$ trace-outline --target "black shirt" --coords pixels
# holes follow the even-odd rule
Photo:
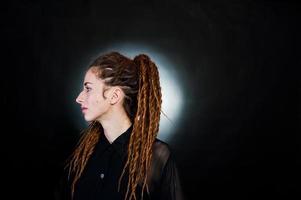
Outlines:
[[[94,151],[86,165],[82,175],[76,185],[74,195],[74,200],[123,200],[127,189],[128,174],[126,172],[124,175],[121,182],[121,189],[118,193],[118,181],[126,161],[127,151],[127,147],[133,126],[133,125],[127,129],[127,130],[114,140],[112,144],[106,139],[105,135],[102,135],[97,144]],[[168,144],[156,138],[156,139],[153,145],[153,154],[150,174],[147,181],[149,189],[150,195],[147,194],[146,187],[144,190],[143,199],[168,200],[183,200],[184,198],[182,192],[178,171],[169,146]],[[137,186],[136,194],[137,200],[141,200],[141,193],[142,185]]]

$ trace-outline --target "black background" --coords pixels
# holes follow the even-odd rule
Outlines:
[[[183,64],[174,70],[180,72],[180,80],[183,81],[185,106],[178,127],[170,144],[175,153],[185,193],[188,199],[206,199],[229,198],[252,199],[262,197],[272,198],[283,196],[300,195],[300,152],[298,148],[300,128],[300,86],[298,69],[300,62],[298,29],[300,25],[300,5],[282,1],[191,1],[174,1],[162,0],[142,1],[136,0],[110,1],[56,0],[52,1],[22,0],[3,4],[2,11],[2,86],[3,126],[1,143],[2,171],[1,182],[5,185],[3,194],[8,194],[10,199],[17,197],[33,199],[53,199],[53,190],[61,174],[64,162],[76,142],[79,131],[70,109],[78,89],[74,84],[82,84],[71,80],[81,69],[91,53],[109,47],[111,43],[126,42],[142,42],[153,46],[170,59],[178,60]]]

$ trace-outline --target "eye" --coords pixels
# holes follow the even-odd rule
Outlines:
[[[84,88],[88,91],[86,92],[88,92],[93,88],[87,87]]]

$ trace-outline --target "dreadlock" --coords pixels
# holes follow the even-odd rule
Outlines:
[[[141,199],[143,199],[144,188],[149,195],[147,180],[148,172],[151,166],[152,152],[152,145],[158,133],[161,109],[162,99],[159,77],[159,73],[156,65],[147,55],[143,54],[138,55],[132,60],[117,52],[111,52],[97,58],[89,67],[100,79],[104,80],[107,85],[112,86],[120,86],[125,95],[123,106],[128,116],[133,124],[133,127],[128,146],[128,151],[127,158],[118,183],[118,192],[120,189],[120,183],[126,171],[128,174],[128,183],[124,200],[136,200],[136,189],[138,184],[142,185]],[[79,142],[76,148],[71,156],[67,166],[69,167],[69,178],[72,177],[71,192],[73,198],[76,183],[82,174],[87,162],[94,150],[94,148],[103,135],[103,130],[101,124],[94,120],[83,133]]]

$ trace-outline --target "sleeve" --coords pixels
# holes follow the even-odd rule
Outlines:
[[[71,195],[70,190],[71,192],[70,182],[68,180],[67,170],[64,170],[63,174],[60,177],[60,178],[56,184],[54,190],[54,200],[71,200]]]
[[[161,178],[160,191],[161,189],[160,196],[160,200],[185,200],[180,181],[179,173],[174,159],[172,154],[170,153],[167,161],[164,167]]]

